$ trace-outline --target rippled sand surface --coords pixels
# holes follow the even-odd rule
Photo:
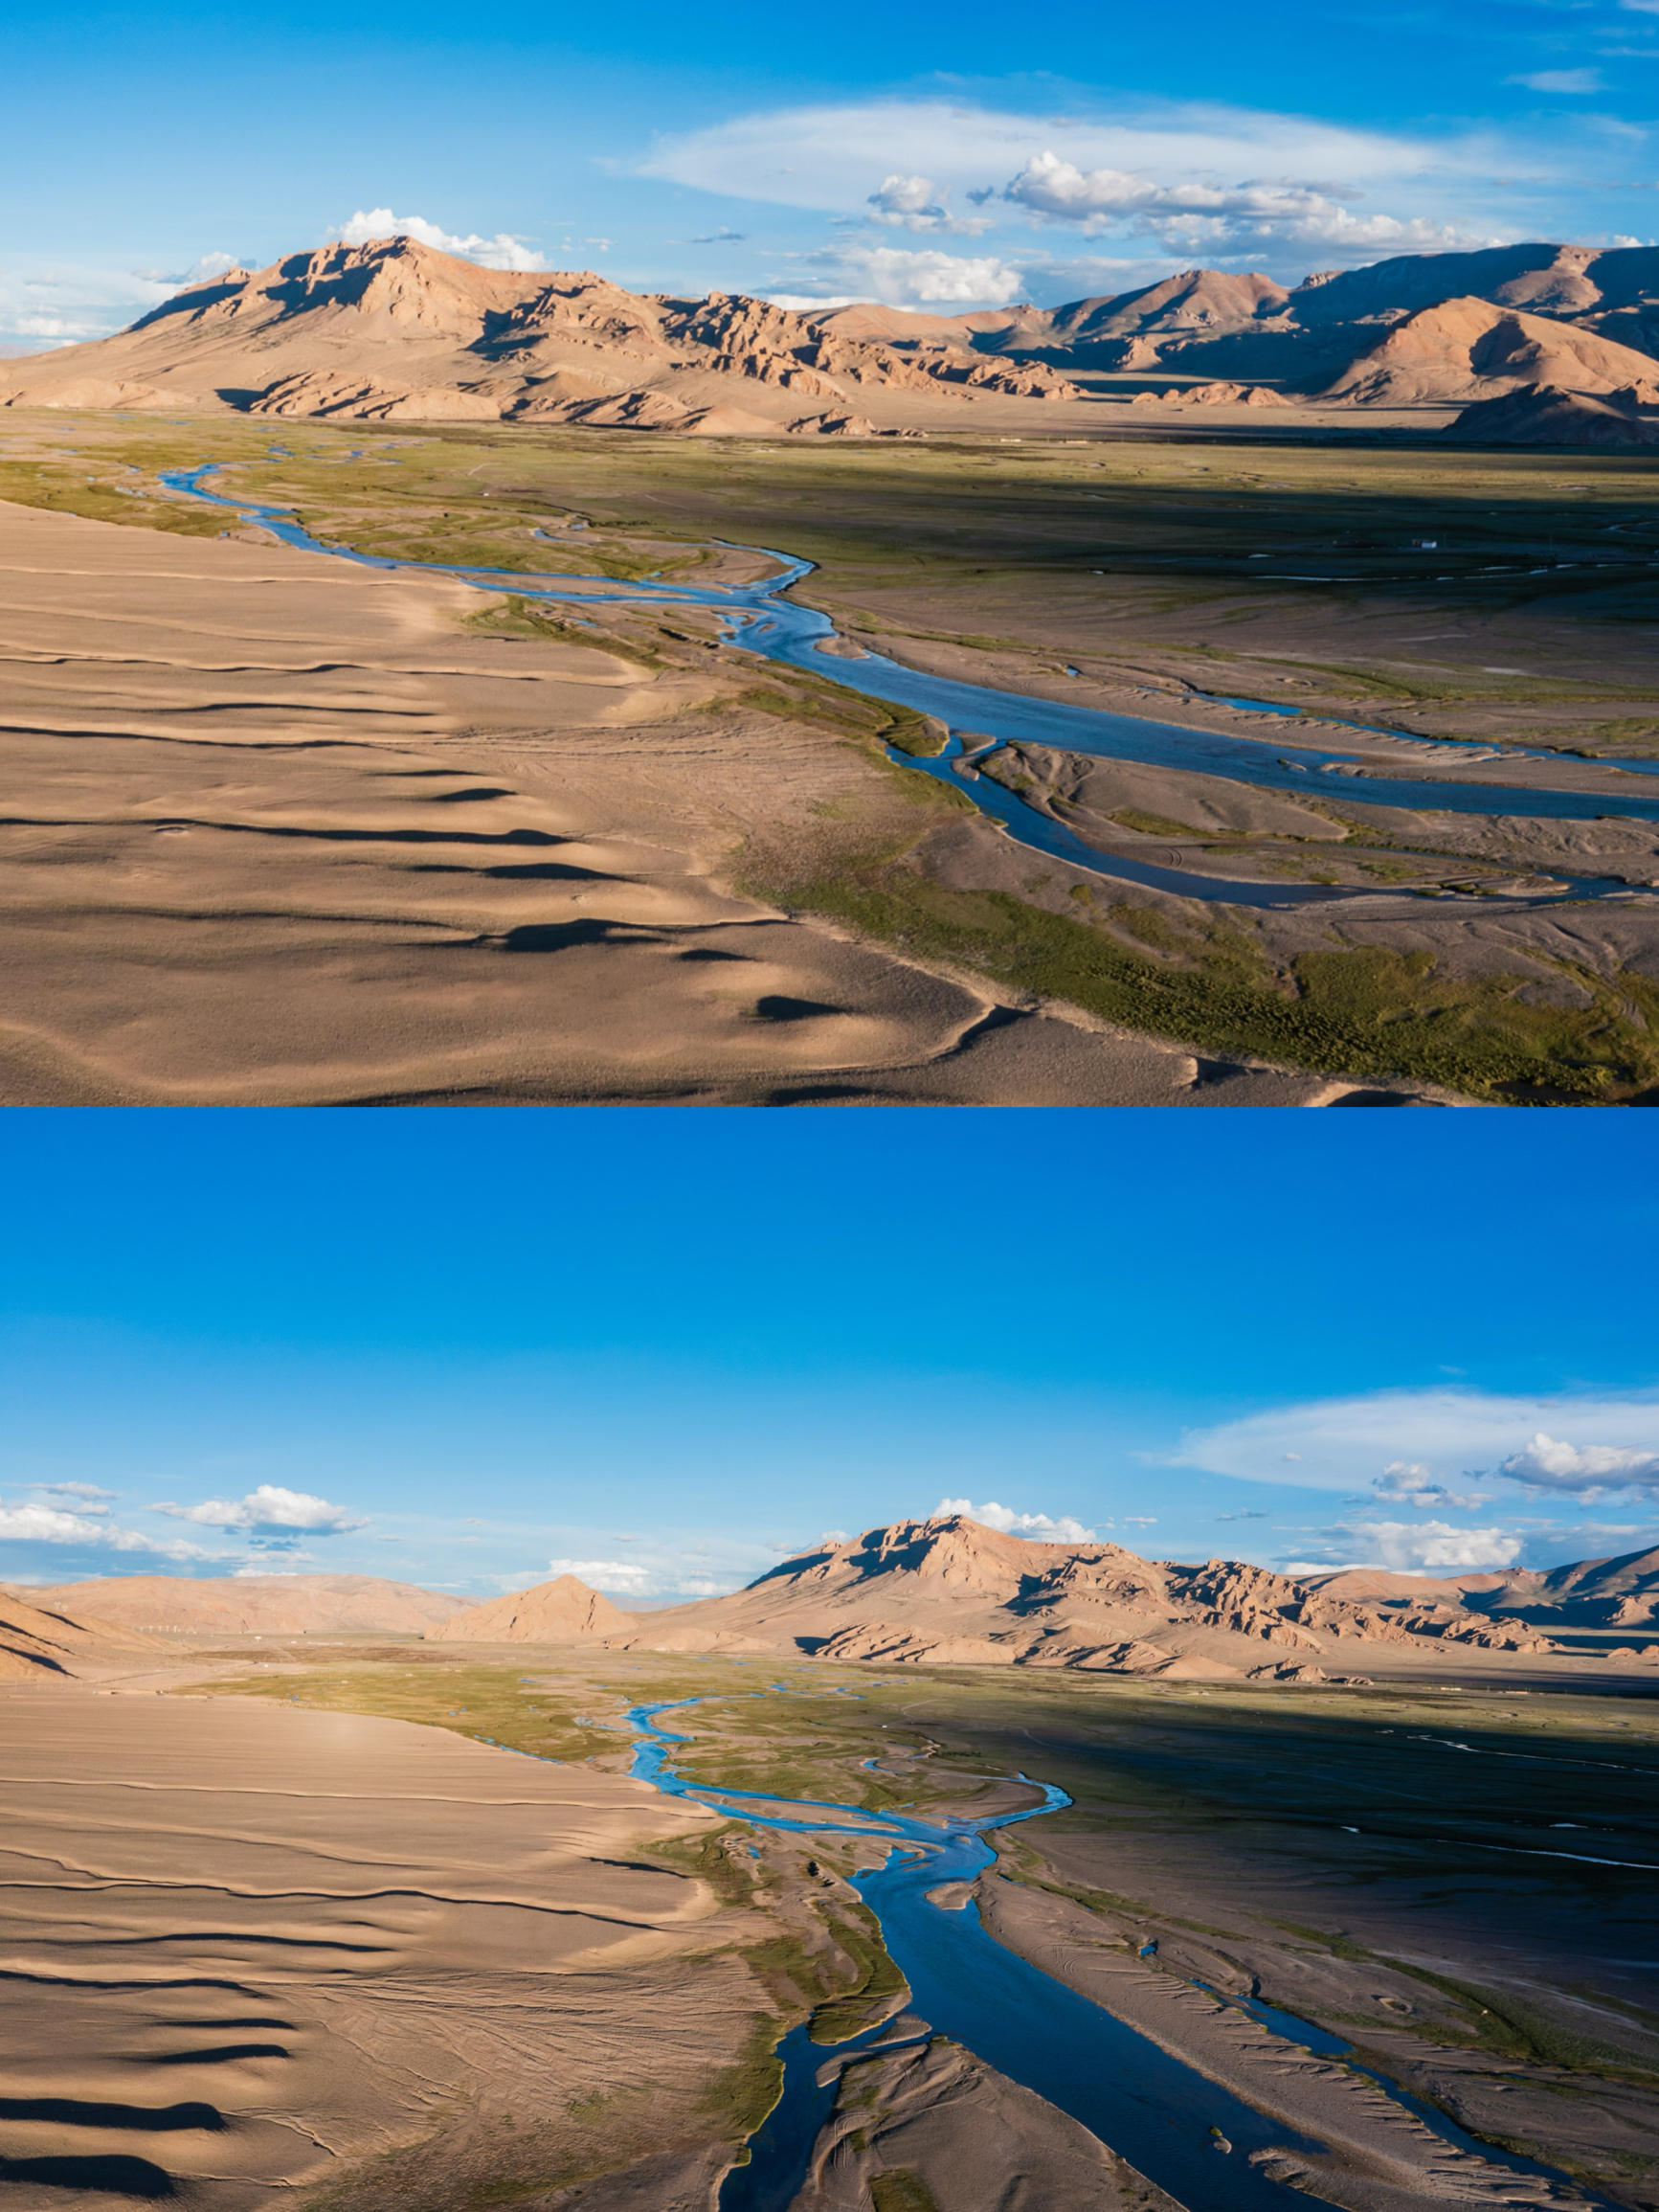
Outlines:
[[[633,2113],[633,2156],[685,2134],[685,2114],[748,2032],[755,1987],[739,1958],[709,1955],[712,1898],[703,1884],[628,1862],[643,1841],[713,1824],[622,1775],[532,1761],[428,1727],[263,1703],[64,1690],[0,1697],[0,1781],[8,1815],[0,1863],[6,2095],[0,2102],[0,2168],[20,2209],[98,2212],[182,2193],[207,2212],[236,2212],[348,2178],[363,2159],[428,2136],[550,2122],[605,2102]],[[565,2119],[564,2149],[580,2159],[585,2126]]]

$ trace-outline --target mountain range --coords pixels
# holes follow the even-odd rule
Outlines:
[[[282,419],[522,422],[710,435],[866,434],[912,429],[985,428],[1040,400],[1058,428],[1107,427],[1130,398],[1178,405],[1314,404],[1323,409],[1465,409],[1454,433],[1490,442],[1646,443],[1659,441],[1659,247],[1594,249],[1547,243],[1401,258],[1285,286],[1264,276],[1194,269],[1123,294],[943,317],[864,304],[799,312],[748,295],[637,295],[592,272],[496,272],[402,237],[287,256],[257,273],[237,268],[185,289],[115,336],[10,361],[0,368],[0,405],[238,412]],[[1158,380],[1138,395],[1101,378],[1128,374]]]
[[[1183,1679],[1318,1680],[1334,1664],[1427,1657],[1446,1648],[1526,1657],[1558,1652],[1551,1628],[1646,1628],[1659,1616],[1659,1548],[1537,1570],[1514,1569],[1435,1577],[1363,1568],[1288,1576],[1241,1561],[1151,1562],[1113,1543],[1040,1543],[998,1532],[960,1514],[885,1525],[791,1556],[738,1592],[632,1614],[570,1574],[481,1604],[407,1584],[350,1574],[206,1578],[133,1575],[0,1595],[0,1673],[77,1672],[76,1656],[101,1660],[157,1646],[158,1633],[294,1635],[363,1630],[414,1634],[442,1644],[581,1643],[616,1650],[789,1657],[892,1663],[1020,1665]],[[1604,1657],[1659,1657],[1659,1643]]]

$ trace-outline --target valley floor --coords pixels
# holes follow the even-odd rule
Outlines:
[[[390,435],[227,424],[12,416],[0,482],[0,622],[11,813],[0,830],[0,898],[11,922],[0,1028],[0,1096],[11,1103],[1285,1104],[1642,1102],[1659,1095],[1659,779],[1625,766],[1657,751],[1643,456],[1429,455],[1401,446],[1263,445],[1225,426],[1183,439],[786,448],[587,433],[431,429]],[[937,730],[855,691],[844,657],[806,672],[730,648],[707,608],[541,607],[507,589],[515,572],[729,584],[758,573],[726,535],[817,560],[800,597],[828,610],[847,643],[924,671],[1240,740],[1269,773],[1341,752],[1353,775],[1260,779],[1015,742],[978,771],[1086,857],[1056,861],[998,828],[966,777],[927,771]],[[162,485],[161,471],[208,459],[227,490],[293,508],[315,536],[391,558],[501,571],[500,597],[437,574],[378,572],[290,548]],[[1431,780],[1517,793],[1515,813],[1435,808],[1415,795]],[[1218,882],[1218,896],[1123,881],[1114,862]],[[1404,532],[1462,530],[1432,579]],[[1562,814],[1528,811],[1536,791],[1584,794]]]
[[[1362,1688],[1171,1683],[509,1646],[465,1648],[368,1636],[175,1640],[164,1658],[109,1664],[98,1683],[0,1694],[16,1817],[6,1879],[10,1956],[28,1971],[30,2081],[0,2116],[0,2157],[33,2160],[50,2212],[116,2212],[120,2161],[138,2161],[232,2212],[282,2199],[323,2212],[437,2212],[510,2199],[534,2212],[710,2212],[721,2176],[775,2094],[774,2042],[805,2019],[823,2052],[889,2020],[894,2041],[927,2034],[849,1878],[872,1854],[823,1803],[990,1818],[998,1859],[975,1891],[992,1933],[1267,2118],[1262,2169],[1351,2212],[1580,2201],[1574,2183],[1642,2212],[1659,2202],[1659,2026],[1646,1990],[1659,1957],[1651,1840],[1659,1734],[1626,1669],[1545,1681],[1490,1664],[1477,1682],[1401,1677]],[[1026,2196],[1052,2206],[1170,2206],[1172,2200],[1038,2094],[937,2038],[848,2064],[795,2200],[795,2212],[974,2212]],[[631,1782],[630,1707],[679,1700],[680,1769],[707,1793],[749,1789],[802,1802],[803,1832],[757,1831]],[[1033,1802],[1018,1772],[1068,1793],[1072,1809],[997,1829],[995,1817]]]

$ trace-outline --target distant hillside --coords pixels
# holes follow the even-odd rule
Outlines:
[[[62,1606],[129,1629],[203,1633],[295,1634],[346,1630],[378,1630],[421,1633],[468,1609],[469,1600],[392,1580],[349,1574],[201,1577],[148,1575],[92,1580],[31,1592],[36,1602]]]
[[[402,237],[288,257],[257,273],[238,269],[180,293],[119,334],[0,368],[0,404],[224,411],[359,420],[515,420],[699,431],[844,428],[850,408],[899,395],[938,399],[1067,397],[1074,387],[1045,364],[988,360],[963,346],[945,344],[913,355],[751,297],[635,295],[591,272],[493,272]]]
[[[1402,256],[1353,270],[1314,274],[1291,289],[1263,276],[1195,269],[1125,293],[1083,299],[1046,312],[1027,307],[1010,311],[999,328],[981,315],[956,321],[958,339],[987,351],[1038,358],[1063,369],[1155,370],[1186,375],[1276,381],[1310,391],[1319,389],[1374,348],[1391,327],[1424,310],[1460,298],[1562,323],[1649,357],[1659,356],[1659,247],[1599,249],[1536,242],[1474,252]]]
[[[627,1632],[634,1618],[572,1574],[564,1574],[551,1581],[458,1612],[437,1628],[427,1632],[428,1640],[460,1642],[562,1642]]]
[[[1427,1603],[1400,1609],[1357,1605],[1250,1564],[1217,1559],[1198,1566],[1152,1563],[1113,1544],[1044,1544],[1001,1534],[960,1515],[892,1524],[790,1558],[741,1592],[648,1614],[610,1648],[728,1653],[802,1653],[830,1659],[938,1664],[1010,1664],[1195,1679],[1323,1679],[1326,1659],[1348,1669],[1386,1646],[1389,1659],[1426,1655],[1447,1643],[1498,1653],[1547,1653],[1555,1647],[1521,1620],[1489,1621]]]
[[[131,1658],[160,1649],[155,1639],[101,1617],[58,1605],[51,1591],[32,1591],[27,1597],[14,1590],[0,1588],[0,1682],[72,1678],[102,1662]]]

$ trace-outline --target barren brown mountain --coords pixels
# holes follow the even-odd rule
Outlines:
[[[624,1633],[633,1625],[633,1617],[568,1572],[549,1582],[457,1612],[437,1628],[428,1632],[428,1640],[460,1642],[564,1642]]]
[[[494,272],[403,237],[288,257],[257,273],[237,269],[180,293],[116,336],[3,365],[0,405],[184,409],[386,421],[513,419],[709,432],[836,429],[855,398],[863,408],[873,395],[1067,397],[1076,389],[1048,366],[990,360],[949,342],[912,355],[747,296],[637,296],[591,272]],[[726,423],[709,412],[735,408],[744,419]]]
[[[1521,1620],[1489,1621],[1429,1605],[1384,1609],[1353,1604],[1304,1582],[1244,1563],[1216,1559],[1198,1566],[1152,1563],[1111,1543],[1040,1543],[998,1532],[960,1514],[896,1524],[791,1558],[743,1591],[653,1614],[609,1643],[613,1649],[800,1653],[835,1660],[1038,1666],[1190,1679],[1322,1679],[1325,1659],[1349,1668],[1371,1647],[1385,1647],[1390,1660],[1453,1644],[1499,1652],[1548,1653],[1554,1646]]]
[[[1446,433],[1462,442],[1494,445],[1558,445],[1622,446],[1659,444],[1659,387],[1648,380],[1599,395],[1548,384],[1532,384],[1470,403],[1460,414]]]
[[[1325,401],[1394,407],[1487,399],[1529,386],[1548,385],[1563,391],[1602,394],[1637,385],[1653,372],[1651,359],[1595,332],[1547,318],[1504,308],[1471,297],[1447,301],[1417,312],[1396,326],[1377,346],[1352,362],[1320,396]]]
[[[392,1580],[355,1574],[273,1574],[200,1579],[165,1575],[139,1575],[85,1581],[34,1592],[40,1601],[92,1615],[125,1630],[288,1634],[367,1629],[418,1633],[433,1628],[467,1607],[467,1599]]]

